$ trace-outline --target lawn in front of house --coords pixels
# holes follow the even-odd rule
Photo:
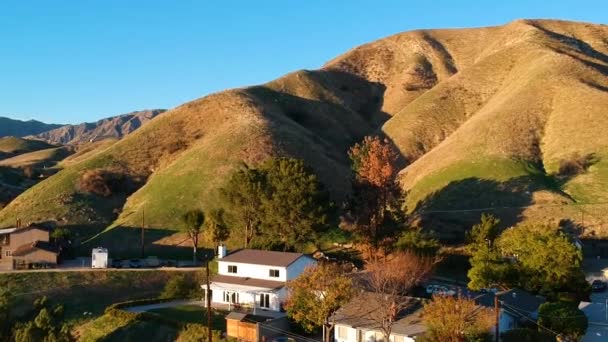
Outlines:
[[[157,314],[172,320],[184,323],[196,323],[206,325],[207,323],[207,312],[205,307],[194,305],[183,305],[174,307],[156,309],[148,311],[148,312]],[[218,311],[214,309],[212,320],[212,330],[226,331],[226,322],[225,317],[227,313],[222,311]]]

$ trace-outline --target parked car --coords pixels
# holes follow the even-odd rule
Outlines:
[[[129,267],[132,268],[140,268],[142,267],[142,263],[141,260],[137,259],[131,259],[129,262]]]
[[[426,290],[427,294],[438,295],[445,295],[452,296],[456,294],[456,292],[443,285],[439,285],[431,284],[426,287]]]
[[[606,290],[607,286],[606,282],[597,279],[593,281],[591,285],[593,291],[596,292],[602,292]]]
[[[123,266],[123,260],[121,259],[112,259],[111,266],[113,268],[122,268]]]
[[[276,337],[270,342],[295,342],[297,341],[293,338],[285,336],[279,336],[281,337]]]
[[[481,288],[479,291],[479,292],[484,293],[491,293],[495,294],[500,291],[499,290],[498,288]]]

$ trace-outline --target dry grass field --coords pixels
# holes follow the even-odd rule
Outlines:
[[[113,229],[139,226],[144,209],[150,228],[175,230],[180,213],[195,206],[210,209],[217,204],[217,191],[230,171],[240,162],[255,164],[269,156],[286,155],[304,159],[315,170],[337,201],[349,194],[349,167],[346,150],[365,135],[383,133],[395,144],[408,165],[400,172],[400,183],[408,192],[407,209],[431,230],[459,233],[477,219],[479,214],[428,214],[446,210],[464,210],[494,207],[518,207],[502,214],[506,221],[578,219],[580,204],[608,201],[608,137],[605,133],[608,126],[608,26],[549,20],[518,20],[502,26],[475,29],[423,30],[400,33],[353,49],[314,71],[300,70],[263,85],[225,91],[194,100],[171,110],[121,140],[70,158],[62,171],[30,189],[0,211],[0,226],[10,225],[17,217],[27,221],[53,220],[79,226],[104,226],[108,235]],[[94,198],[79,191],[79,179],[85,171],[98,169],[123,173],[136,185],[132,192]],[[576,155],[590,158],[582,173],[561,175],[559,166]],[[586,233],[592,234],[595,222],[589,218]]]

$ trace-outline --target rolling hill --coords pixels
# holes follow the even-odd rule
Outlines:
[[[83,123],[76,125],[66,125],[30,136],[27,138],[41,140],[53,144],[59,144],[63,145],[72,144],[78,144],[108,139],[119,139],[134,131],[166,110],[156,109],[150,110],[138,111],[111,117],[92,123]]]
[[[384,134],[393,142],[407,162],[400,174],[400,183],[407,192],[407,209],[422,227],[437,231],[445,239],[460,239],[464,230],[477,220],[482,211],[493,211],[508,224],[521,220],[568,221],[587,235],[608,236],[608,222],[604,222],[597,203],[608,202],[608,112],[608,26],[555,20],[518,20],[502,26],[472,29],[422,30],[401,33],[352,49],[317,70],[295,72],[262,85],[224,91],[201,98],[172,109],[135,132],[99,152],[67,165],[65,169],[22,194],[0,212],[0,225],[10,225],[17,217],[27,221],[55,220],[62,224],[91,228],[91,234],[108,227],[98,239],[120,239],[122,246],[136,245],[137,232],[128,227],[139,226],[145,210],[146,225],[155,229],[159,239],[174,233],[179,215],[185,210],[196,207],[208,209],[216,205],[217,189],[239,162],[254,164],[270,156],[286,155],[304,159],[315,170],[338,202],[350,194],[347,149],[367,134]],[[105,198],[80,191],[80,180],[87,171],[120,174],[129,180],[129,186]],[[564,172],[564,165],[574,164],[585,160],[577,172]]]
[[[19,120],[12,119],[4,117],[0,117],[0,137],[10,136],[21,137],[37,134],[63,126],[58,124],[48,124],[34,120],[23,121]]]

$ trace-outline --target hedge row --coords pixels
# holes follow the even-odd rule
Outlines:
[[[206,335],[199,338],[206,338],[208,331],[207,327],[201,324],[181,322],[152,313],[146,312],[137,312],[139,313],[125,311],[121,309],[129,307],[162,303],[171,301],[175,299],[167,299],[153,298],[147,299],[134,300],[112,304],[105,309],[105,314],[125,320],[142,321],[168,326],[180,331],[183,331],[187,334],[194,332]],[[221,331],[213,330],[214,339],[221,336]]]

